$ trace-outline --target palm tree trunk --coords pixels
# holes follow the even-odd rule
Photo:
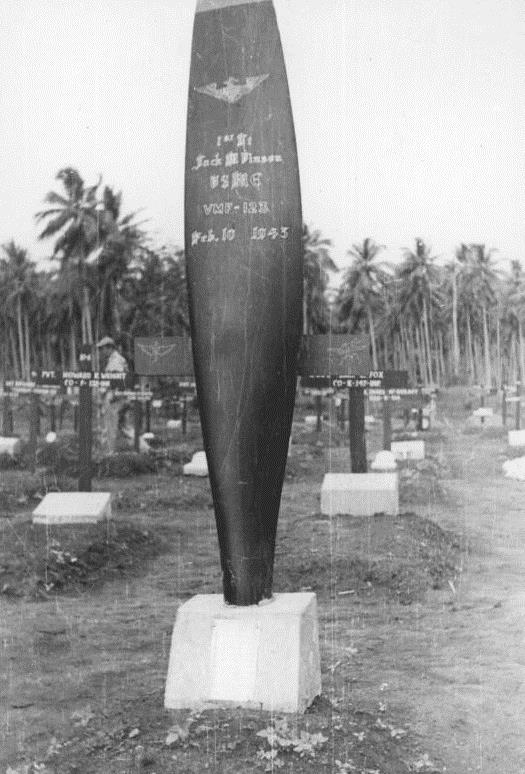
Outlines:
[[[63,370],[67,369],[66,368],[66,359],[64,341],[62,336],[59,336],[59,340],[58,341],[59,345],[60,367]]]
[[[429,383],[432,384],[433,382],[432,357],[432,352],[430,339],[429,322],[429,316],[428,309],[425,296],[423,296],[423,326],[425,337],[425,344],[427,352],[427,359],[428,369]]]
[[[30,379],[31,370],[30,343],[29,329],[28,314],[25,310],[23,319],[24,323],[25,335],[25,369],[26,379]]]
[[[488,390],[491,386],[492,380],[491,368],[489,335],[488,330],[487,309],[485,303],[482,307],[483,325],[484,350],[485,372],[485,385]]]
[[[454,263],[452,290],[452,318],[453,328],[452,332],[453,336],[453,375],[457,378],[459,371],[460,360],[459,341],[458,327],[457,304],[457,270],[456,263]]]
[[[427,382],[427,375],[426,370],[424,364],[424,359],[422,356],[421,339],[421,335],[419,326],[415,325],[414,328],[416,343],[416,347],[417,357],[419,365],[419,378],[426,386]]]
[[[496,327],[496,378],[497,382],[496,385],[499,390],[502,384],[502,368],[501,345],[500,318],[499,309],[499,305],[498,304]]]
[[[9,326],[9,339],[11,347],[13,369],[14,371],[14,378],[17,379],[21,378],[21,374],[20,369],[15,333],[12,326]]]
[[[372,350],[372,355],[373,369],[376,370],[378,369],[377,346],[376,347],[375,332],[373,318],[372,313],[370,307],[367,307],[367,313],[369,328]]]
[[[521,325],[521,320],[518,320],[518,336],[520,359],[520,373],[519,378],[520,382],[525,381],[525,353],[523,345],[523,331]]]
[[[470,311],[467,311],[466,323],[467,325],[467,369],[470,375],[470,383],[472,384],[475,380],[475,379],[472,336],[470,314]]]
[[[16,312],[17,322],[17,330],[18,348],[21,378],[24,379],[25,369],[25,364],[24,341],[22,317],[21,299],[20,294],[17,298]]]

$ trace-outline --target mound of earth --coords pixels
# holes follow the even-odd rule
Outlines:
[[[26,597],[44,600],[57,593],[75,593],[96,587],[107,580],[139,573],[144,567],[147,560],[159,554],[163,545],[155,534],[147,530],[142,530],[123,522],[111,522],[56,529],[55,538],[51,529],[27,522],[4,528],[2,539],[4,546],[0,568],[0,592],[9,597]]]

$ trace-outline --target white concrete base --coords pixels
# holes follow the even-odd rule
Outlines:
[[[392,451],[386,450],[382,450],[377,453],[375,458],[370,466],[371,471],[378,472],[392,472],[397,471],[397,464],[396,459]]]
[[[316,426],[317,424],[317,416],[315,415],[308,415],[304,417],[304,423],[309,426]],[[321,423],[323,421],[321,416]]]
[[[491,407],[481,407],[473,411],[473,415],[474,417],[483,418],[491,416],[494,414],[493,408]]]
[[[391,450],[396,460],[421,460],[425,459],[425,442],[422,440],[408,440],[404,441],[391,441]]]
[[[48,493],[33,512],[33,524],[56,524],[61,525],[72,524],[95,523],[111,517],[111,492],[62,492],[58,493]]]
[[[208,476],[208,468],[206,454],[204,451],[199,451],[194,454],[191,461],[183,466],[183,474],[204,477]]]
[[[6,437],[0,436],[0,455],[8,455],[14,457],[21,452],[21,442],[19,438],[15,437]]]
[[[222,595],[196,595],[179,608],[173,632],[165,694],[165,707],[169,709],[196,708],[210,706],[239,706],[279,712],[304,712],[321,690],[320,665],[316,597],[314,593],[277,593],[271,601],[247,607],[225,605]]]
[[[346,474],[330,473],[325,474],[321,490],[321,512],[326,515],[347,514],[358,516],[371,516],[377,513],[385,513],[397,515],[399,508],[398,477],[397,473],[354,473]]]
[[[508,432],[508,446],[518,447],[525,446],[525,430],[512,430]]]

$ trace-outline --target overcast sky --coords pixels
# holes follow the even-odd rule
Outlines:
[[[297,136],[305,221],[333,240],[333,257],[343,267],[347,249],[368,236],[389,248],[384,257],[395,258],[420,235],[446,260],[459,242],[477,241],[499,249],[500,258],[525,258],[525,129],[525,3],[521,0],[274,0],[285,53]],[[0,243],[13,238],[39,260],[50,254],[52,244],[38,241],[34,217],[60,168],[74,165],[89,184],[102,174],[104,181],[123,192],[125,212],[141,209],[158,244],[183,244],[183,169],[187,92],[194,0],[0,0],[0,107],[2,116],[0,142]]]

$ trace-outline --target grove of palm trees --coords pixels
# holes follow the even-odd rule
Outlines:
[[[369,332],[373,367],[407,369],[412,382],[427,385],[480,384],[487,389],[517,382],[525,371],[524,319],[525,275],[519,261],[513,261],[509,272],[498,267],[497,249],[480,244],[459,242],[455,255],[437,258],[423,238],[415,238],[413,249],[407,248],[396,264],[382,261],[383,247],[368,236],[348,250],[349,265],[340,271],[330,255],[330,239],[304,225],[304,332]],[[177,335],[189,329],[183,251],[177,247],[155,245],[138,213],[122,214],[122,195],[100,180],[87,186],[77,169],[64,168],[56,176],[59,190],[46,193],[43,209],[34,215],[40,239],[50,245],[50,268],[38,268],[24,247],[12,240],[2,246],[3,255],[0,262],[2,367],[4,378],[28,378],[32,368],[76,367],[79,346],[109,334],[118,338],[125,353],[131,357],[134,335]]]

